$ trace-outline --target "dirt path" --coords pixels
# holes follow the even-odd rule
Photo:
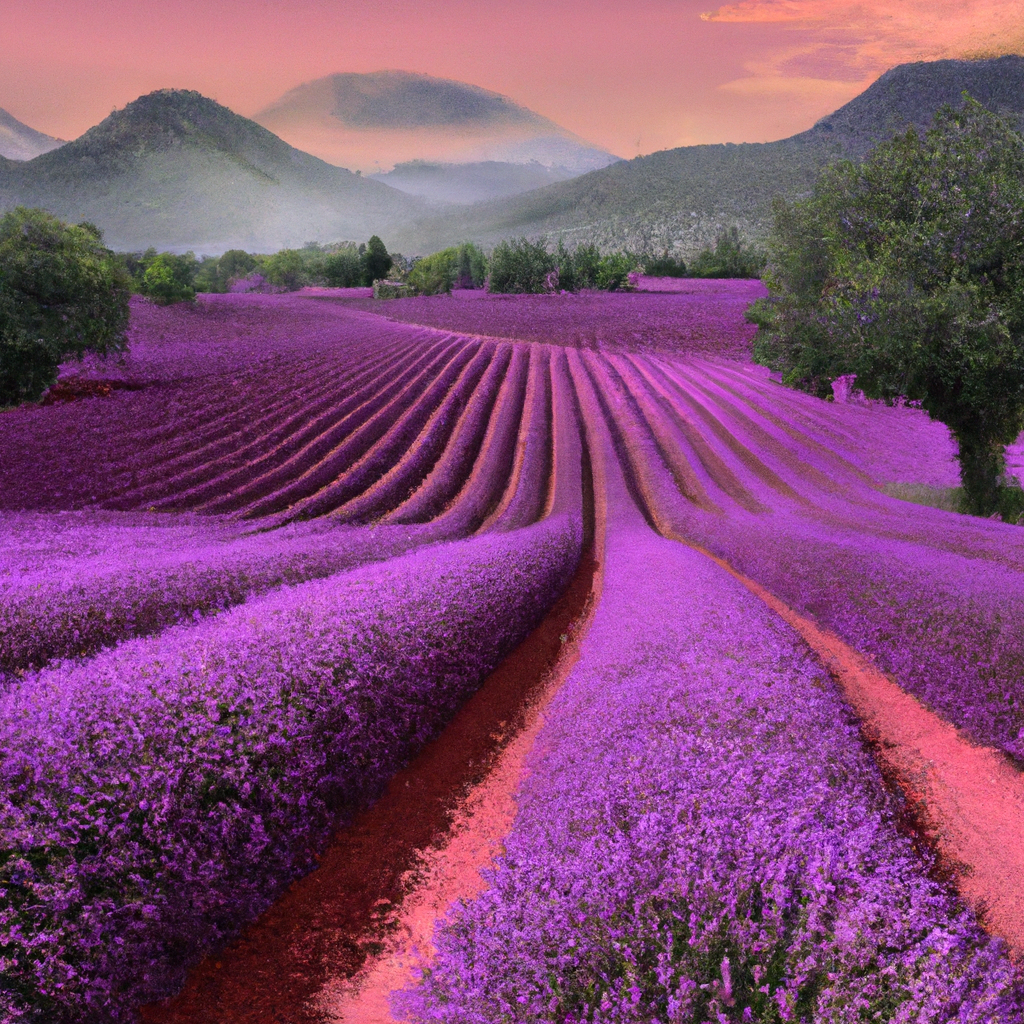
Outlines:
[[[471,900],[486,887],[480,872],[494,862],[518,811],[515,796],[523,778],[525,761],[544,723],[544,709],[577,660],[580,646],[575,638],[529,711],[524,729],[500,752],[489,775],[470,792],[453,817],[452,827],[440,845],[423,852],[415,874],[414,885],[397,909],[390,934],[385,938],[383,951],[370,959],[357,976],[330,980],[316,1001],[332,1024],[393,1024],[389,1003],[390,992],[410,986],[422,957],[433,957],[433,928],[456,900]]]
[[[1024,959],[1024,775],[999,751],[970,744],[953,726],[923,706],[853,648],[800,614],[720,559],[704,551],[752,591],[799,633],[837,680],[862,723],[864,733],[873,748],[885,776],[896,782],[907,798],[915,823],[938,853],[940,865],[990,933],[1005,939],[1015,960]]]
[[[590,608],[597,567],[592,550],[586,552],[566,592],[528,638],[493,672],[442,734],[393,780],[380,800],[337,833],[314,872],[297,882],[231,946],[191,970],[183,990],[171,1000],[142,1009],[146,1024],[317,1024],[336,1019],[335,1004],[346,990],[345,981],[378,962],[381,949],[395,949],[396,907],[408,907],[417,923],[401,925],[418,938],[452,899],[479,886],[477,868],[489,859],[515,813],[510,799],[518,784],[519,768],[538,725],[539,709],[572,660]],[[422,880],[443,886],[426,903]],[[421,851],[441,851],[423,858]]]

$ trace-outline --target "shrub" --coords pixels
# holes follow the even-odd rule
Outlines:
[[[556,269],[554,256],[549,252],[543,240],[534,243],[523,237],[517,239],[500,241],[494,248],[490,262],[489,291],[503,293],[539,293],[545,291],[546,277]]]
[[[324,284],[330,287],[356,287],[363,284],[364,270],[357,249],[353,246],[328,253],[323,262]]]
[[[761,251],[749,248],[740,235],[736,226],[719,233],[714,249],[706,249],[699,253],[692,263],[686,276],[702,278],[759,278],[763,271],[766,257]]]
[[[125,349],[131,281],[122,262],[103,246],[101,232],[90,224],[68,226],[44,211],[19,207],[0,218],[0,405],[38,399],[56,380],[59,364],[69,356],[80,356],[88,351],[100,354]]]
[[[408,282],[419,294],[428,295],[450,292],[453,287],[474,288],[483,286],[487,270],[487,261],[482,251],[475,244],[466,242],[461,245],[448,248],[416,261],[408,276]]]
[[[142,293],[158,304],[166,305],[184,301],[194,301],[196,292],[194,285],[197,268],[197,261],[191,253],[181,256],[169,253],[160,253],[153,258],[144,271],[142,278]]]
[[[264,259],[261,270],[263,276],[269,284],[288,291],[296,291],[308,283],[307,270],[307,259],[300,250],[284,249]]]
[[[687,276],[687,266],[684,261],[670,256],[666,250],[662,255],[649,257],[644,261],[643,270],[646,275],[657,277],[668,277],[683,278]]]
[[[376,235],[372,235],[365,248],[360,253],[364,275],[363,283],[371,287],[374,281],[385,279],[393,265],[393,261],[381,239]]]
[[[777,200],[766,279],[771,295],[753,306],[747,316],[760,327],[754,348],[755,359],[781,372],[785,383],[825,396],[834,378],[855,373],[858,386],[871,398],[919,400],[931,417],[947,424],[957,441],[967,511],[988,515],[1000,509],[1005,448],[1024,428],[1024,141],[1005,121],[968,98],[963,109],[942,108],[924,138],[912,131],[878,146],[861,166],[844,161],[823,172],[810,197],[791,206]]]

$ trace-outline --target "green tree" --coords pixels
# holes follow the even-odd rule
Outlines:
[[[523,237],[518,239],[504,240],[496,245],[490,258],[490,291],[504,293],[537,293],[545,291],[547,277],[556,269],[555,257],[548,251],[544,241],[532,242]]]
[[[19,207],[0,218],[0,406],[36,399],[57,380],[58,366],[69,357],[79,357],[88,351],[99,354],[126,349],[131,281],[122,261],[103,246],[101,233],[91,224],[68,226],[44,211]]]
[[[196,293],[194,285],[198,264],[193,254],[177,255],[170,253],[159,253],[148,264],[142,276],[142,293],[158,304],[165,305],[185,301],[194,301]]]
[[[371,286],[375,280],[381,280],[386,278],[393,264],[393,261],[380,237],[373,234],[369,240],[361,256],[364,274],[364,285]]]
[[[290,291],[298,290],[307,283],[307,256],[302,250],[283,249],[265,258],[260,270],[269,284]]]
[[[919,400],[930,415],[948,426],[957,441],[966,511],[987,515],[1000,507],[1005,447],[1024,429],[1024,140],[1004,121],[967,97],[963,109],[942,108],[924,138],[911,131],[877,147],[862,165],[842,162],[823,172],[809,198],[791,205],[776,200],[765,281],[771,294],[749,310],[748,317],[760,327],[754,346],[755,359],[783,373],[784,382],[825,397],[835,377],[856,373],[857,385],[873,398]]]
[[[487,262],[483,252],[475,244],[467,243],[447,248],[416,261],[408,275],[408,282],[419,294],[428,295],[450,292],[453,287],[464,288],[477,288],[482,286],[486,276]]]
[[[331,287],[357,287],[363,283],[364,271],[362,262],[356,249],[353,245],[351,248],[343,248],[329,254],[324,259],[324,278],[325,284]]]
[[[714,249],[705,249],[695,257],[685,276],[701,278],[756,278],[761,276],[765,262],[764,254],[748,246],[740,234],[738,227],[734,226],[719,233]]]

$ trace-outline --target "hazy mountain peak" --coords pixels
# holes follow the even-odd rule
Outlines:
[[[266,129],[192,90],[159,90],[131,102],[73,141],[26,164],[0,161],[0,210],[16,205],[42,206],[70,221],[88,220],[98,225],[114,248],[141,249],[149,246],[214,253],[231,247],[268,252],[316,238],[328,241],[363,238],[415,217],[423,205],[411,196],[298,151]]]
[[[890,69],[863,92],[835,112],[821,119],[809,131],[795,137],[799,139],[811,137],[830,138],[840,143],[850,155],[863,155],[877,142],[913,126],[919,130],[928,129],[938,108],[946,104],[960,107],[965,91],[986,107],[1019,122],[1024,121],[1024,56],[1009,55],[996,58],[972,60],[944,60],[903,64]]]
[[[312,94],[319,105],[325,89],[331,97],[330,116],[347,127],[366,130],[397,130],[436,127],[478,127],[489,124],[542,126],[547,129],[560,131],[554,123],[515,103],[508,97],[467,83],[399,70],[387,70],[367,74],[340,73],[297,87],[262,112],[257,119],[274,111],[307,101]]]
[[[0,156],[13,160],[26,161],[63,145],[65,141],[42,133],[22,123],[4,110],[0,108]]]
[[[438,163],[505,162],[528,164],[535,161],[550,167],[559,166],[576,175],[600,167],[618,159],[542,116],[500,94],[467,83],[404,71],[391,70],[364,74],[338,73],[300,85],[254,116],[255,120],[291,143],[337,165],[379,172],[397,164],[418,160]]]
[[[65,147],[61,155],[61,162],[77,157],[88,157],[105,161],[116,156],[118,160],[182,146],[260,157],[272,160],[286,159],[293,151],[289,145],[261,126],[193,90],[162,89],[142,96],[116,111]]]

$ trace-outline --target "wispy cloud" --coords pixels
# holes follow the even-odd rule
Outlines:
[[[701,15],[702,19],[709,22],[763,24],[792,29],[792,44],[774,48],[746,65],[750,76],[723,84],[723,90],[749,95],[844,93],[837,83],[844,82],[851,96],[892,66],[909,61],[980,57],[1024,52],[1024,0],[835,0],[740,0]]]

